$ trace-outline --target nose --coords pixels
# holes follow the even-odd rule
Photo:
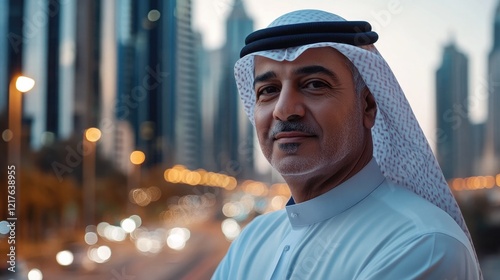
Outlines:
[[[297,120],[305,116],[305,109],[304,98],[303,94],[299,91],[290,86],[283,86],[274,109],[273,114],[274,119],[282,121],[292,121]]]

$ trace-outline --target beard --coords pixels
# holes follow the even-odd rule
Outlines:
[[[314,147],[314,152],[306,154],[299,154],[302,145],[311,145],[311,143],[292,143],[273,145],[272,148],[263,149],[264,154],[272,166],[283,176],[300,176],[308,174],[312,174],[322,169],[329,168],[327,169],[337,170],[343,167],[348,161],[350,154],[361,149],[363,141],[363,130],[362,117],[358,114],[351,114],[342,125],[339,129],[338,133],[332,134],[327,139],[320,139],[319,146]],[[284,156],[277,157],[273,156],[273,149],[279,149]]]

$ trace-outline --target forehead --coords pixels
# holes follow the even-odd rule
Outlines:
[[[328,47],[322,47],[318,48],[312,48],[305,51],[294,60],[292,61],[278,61],[262,56],[256,55],[254,59],[254,76],[264,72],[277,70],[282,71],[288,69],[294,69],[298,67],[313,65],[319,65],[334,71],[334,72],[349,70],[348,65],[348,59],[338,51],[336,49]]]

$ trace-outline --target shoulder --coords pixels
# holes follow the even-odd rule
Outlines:
[[[371,202],[376,210],[374,214],[380,215],[382,220],[384,216],[388,217],[390,223],[400,226],[405,226],[404,228],[410,230],[418,235],[432,232],[447,234],[459,240],[467,239],[462,229],[448,213],[420,196],[402,186],[393,183],[386,180],[379,188],[370,195]]]
[[[466,279],[480,279],[479,269],[475,257],[468,246],[462,241],[444,233],[433,232],[419,235],[406,239],[387,247],[370,262],[363,270],[359,278],[362,279]]]
[[[373,232],[373,242],[379,244],[381,249],[367,267],[363,274],[366,279],[376,279],[385,275],[392,279],[408,278],[406,273],[411,273],[411,279],[477,279],[479,270],[473,248],[467,236],[450,215],[425,199],[401,186],[390,182],[385,182],[372,193],[367,201],[372,221],[368,220]]]

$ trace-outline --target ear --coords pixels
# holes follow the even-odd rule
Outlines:
[[[375,122],[375,119],[377,111],[377,105],[375,99],[373,95],[368,88],[365,88],[362,93],[362,102],[364,111],[363,112],[363,123],[365,127],[365,128],[370,129],[374,126]]]

